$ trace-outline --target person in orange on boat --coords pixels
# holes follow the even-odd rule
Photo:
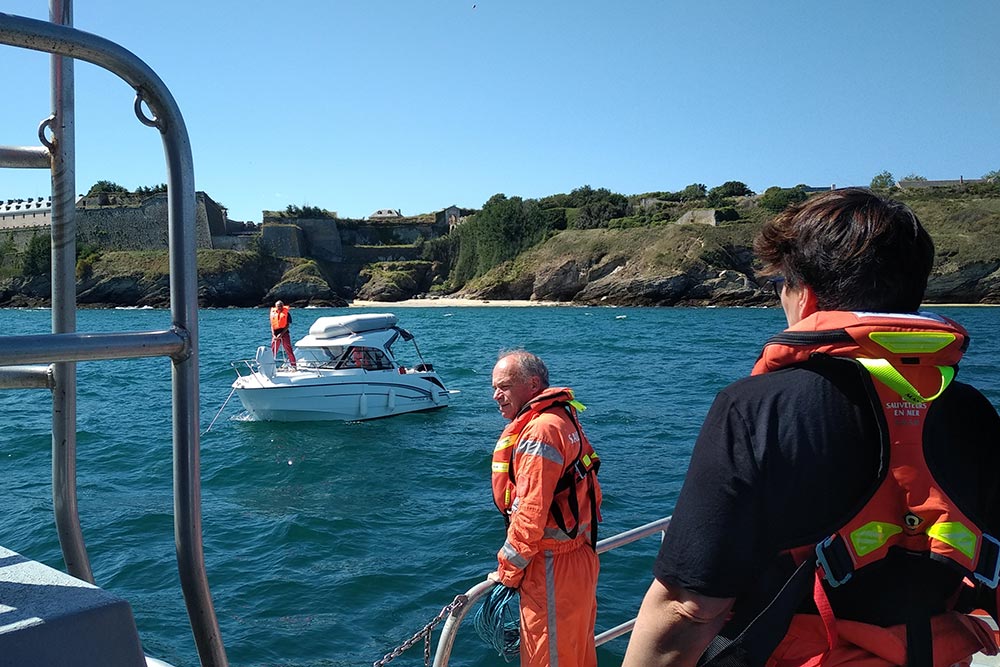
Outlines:
[[[280,348],[283,346],[290,364],[294,370],[297,365],[291,342],[289,329],[292,322],[290,310],[281,300],[278,300],[270,311],[270,321],[272,333],[272,341],[271,343],[272,353],[276,358]]]
[[[583,409],[570,388],[549,388],[549,371],[539,357],[521,349],[501,353],[492,373],[493,396],[504,419],[510,420],[495,447],[492,464],[493,499],[507,523],[506,540],[498,553],[498,568],[488,578],[505,586],[518,589],[520,600],[520,660],[523,667],[596,667],[594,636],[599,560],[595,550],[597,524],[600,520],[601,489],[596,477],[599,460],[578,422],[577,411]]]
[[[950,319],[920,309],[934,260],[934,243],[909,207],[857,187],[825,192],[790,207],[762,226],[753,246],[778,294],[789,327],[766,343],[750,377],[732,383],[717,395],[701,430],[626,651],[623,667],[766,665],[772,667],[859,665],[864,667],[969,665],[974,653],[996,654],[996,638],[986,622],[967,613],[981,608],[997,618],[1000,547],[1000,417],[983,393],[953,378],[970,339],[965,329]]]

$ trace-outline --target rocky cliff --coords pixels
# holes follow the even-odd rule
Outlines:
[[[541,246],[497,268],[468,286],[461,295],[473,298],[571,302],[583,305],[693,306],[752,306],[770,302],[775,298],[756,277],[748,228],[696,228],[691,225],[660,229],[565,231]],[[945,241],[939,241],[940,252],[928,285],[926,302],[1000,304],[1000,248],[988,253],[994,258],[966,260]]]
[[[456,296],[483,299],[514,299],[563,302],[585,305],[688,306],[751,306],[774,302],[773,294],[757,280],[751,246],[756,224],[737,222],[714,227],[694,224],[670,224],[653,228],[566,230],[466,285]],[[360,265],[300,259],[282,259],[245,252],[211,250],[199,251],[199,302],[202,307],[249,307],[272,304],[277,298],[293,305],[343,306],[352,298],[389,302],[406,299],[430,291],[447,279],[441,264],[424,261],[383,261]],[[937,244],[937,259],[927,290],[928,303],[1000,303],[1000,200],[987,200],[989,207],[973,207],[952,201],[934,201],[917,211]],[[166,307],[169,302],[167,255],[161,252],[109,252],[78,264],[77,294],[81,307],[134,306]],[[0,280],[0,307],[39,306],[49,304],[49,279],[45,277]]]
[[[348,301],[331,286],[331,280],[318,263],[310,260],[289,261],[242,252],[216,250],[198,252],[198,298],[200,307],[251,307],[270,304],[279,299],[295,305],[346,306]],[[80,307],[147,306],[156,307],[169,307],[169,278],[167,254],[162,252],[122,252],[105,253],[92,262],[79,262],[77,272],[77,300]],[[0,281],[0,307],[29,307],[48,306],[50,302],[50,280],[45,275],[30,278],[20,277]]]

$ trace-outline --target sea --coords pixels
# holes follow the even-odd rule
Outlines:
[[[371,665],[431,621],[454,597],[484,580],[504,539],[503,521],[490,499],[490,462],[493,445],[505,424],[491,398],[491,370],[500,350],[521,347],[540,355],[549,367],[553,386],[571,386],[587,408],[580,421],[602,458],[600,478],[604,492],[602,538],[671,515],[702,420],[718,390],[748,373],[765,339],[785,326],[780,308],[398,307],[294,310],[293,338],[303,335],[315,317],[361,312],[394,312],[450,388],[461,391],[447,409],[358,423],[273,423],[251,421],[230,389],[235,376],[231,362],[249,358],[270,339],[266,309],[201,310],[199,318],[203,532],[209,583],[230,665],[292,667]],[[82,527],[97,584],[131,603],[145,652],[178,667],[199,665],[175,566],[171,489],[170,362],[156,359],[78,363],[78,496]],[[53,520],[51,481],[51,404],[47,390],[0,391],[4,427],[0,456],[3,483],[0,544],[56,568],[64,569]],[[633,617],[649,584],[659,539],[655,536],[602,555],[596,630],[609,629]],[[978,386],[995,405],[1000,405],[1000,310],[986,307],[949,307],[936,310],[965,324],[973,339],[959,377]],[[169,311],[146,309],[80,310],[76,329],[89,332],[161,330],[170,327]],[[458,634],[450,664],[461,666],[504,665],[504,660],[476,635],[470,613]],[[49,332],[50,310],[0,310],[0,329],[7,335]],[[620,665],[628,636],[598,648],[600,666]],[[391,664],[423,665],[423,644],[419,643]],[[416,353],[401,341],[395,347],[404,362],[417,363]]]

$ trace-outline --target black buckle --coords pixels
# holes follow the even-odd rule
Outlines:
[[[823,569],[824,577],[832,587],[837,587],[847,582],[851,577],[854,570],[854,563],[845,543],[838,533],[828,537],[816,545],[816,552],[819,566]]]
[[[1000,541],[993,537],[984,533],[977,565],[974,575],[977,579],[992,589],[996,589],[1000,583]]]

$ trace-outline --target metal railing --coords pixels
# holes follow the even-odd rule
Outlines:
[[[155,73],[133,53],[107,39],[72,28],[72,0],[50,0],[50,22],[0,13],[0,44],[52,54],[52,115],[41,123],[38,136],[42,146],[0,147],[0,167],[50,169],[52,174],[52,334],[0,337],[0,389],[49,388],[52,392],[53,499],[56,528],[69,574],[94,582],[82,534],[76,502],[76,361],[168,356],[172,365],[172,424],[175,545],[181,584],[201,664],[206,667],[224,667],[228,664],[207,581],[201,530],[197,292],[194,176],[190,144],[183,118],[169,90]],[[92,334],[76,332],[75,265],[76,261],[74,60],[88,61],[118,76],[136,91],[134,109],[141,123],[159,130],[166,160],[169,251],[170,328],[158,331]]]
[[[447,667],[460,625],[478,601],[485,597],[498,583],[488,580],[471,587],[464,595],[466,599],[465,603],[451,611],[444,623],[434,655],[433,667]],[[650,536],[659,533],[662,537],[672,518],[668,516],[605,539],[599,540],[596,551],[601,554]],[[634,626],[636,618],[633,618],[595,636],[595,645],[598,646],[630,632]]]

